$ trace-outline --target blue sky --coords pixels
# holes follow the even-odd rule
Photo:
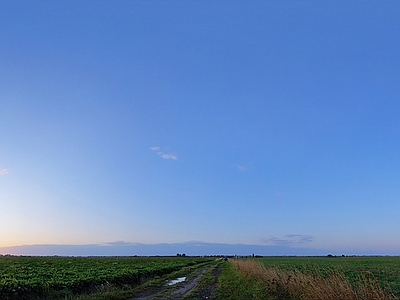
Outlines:
[[[2,1],[0,5],[0,206],[0,247],[31,245],[101,245],[117,242],[122,245],[149,244],[227,244],[234,253],[236,244],[292,249],[314,253],[400,254],[399,228],[400,194],[400,55],[400,1],[178,1],[38,1]]]

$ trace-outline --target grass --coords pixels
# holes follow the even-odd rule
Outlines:
[[[329,272],[337,272],[344,275],[351,285],[357,285],[366,280],[379,282],[379,286],[384,290],[394,294],[400,297],[400,257],[389,256],[385,257],[380,256],[376,257],[369,256],[361,257],[355,257],[272,257],[259,259],[266,268],[276,267],[285,270],[291,270],[295,269],[304,273],[308,273],[317,271],[324,276]]]
[[[250,277],[238,271],[232,263],[226,262],[223,267],[222,272],[219,278],[217,292],[217,299],[221,300],[260,299],[271,299],[265,292],[265,286],[261,279],[254,276]]]
[[[388,285],[383,284],[379,277],[375,277],[372,272],[368,272],[360,271],[356,274],[346,275],[339,265],[333,266],[325,261],[317,261],[321,264],[305,264],[304,260],[296,258],[291,258],[286,261],[280,261],[272,263],[274,259],[257,260],[251,259],[245,260],[235,259],[229,260],[230,264],[225,264],[223,272],[220,278],[218,292],[218,299],[315,299],[319,299],[323,300],[336,299],[356,300],[367,299],[381,300],[385,299],[397,299],[391,291],[387,289]],[[355,266],[354,261],[347,261]]]

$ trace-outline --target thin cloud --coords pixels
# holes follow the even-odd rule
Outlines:
[[[178,160],[178,156],[172,153],[166,153],[162,151],[161,152],[161,148],[157,146],[153,146],[155,147],[150,147],[150,151],[151,150],[157,153],[158,156],[164,159],[171,160]]]
[[[0,253],[10,253],[14,255],[31,255],[50,256],[56,254],[62,256],[129,256],[133,254],[141,256],[148,256],[163,255],[167,256],[176,255],[176,253],[187,253],[190,255],[218,255],[235,253],[239,255],[247,255],[250,253],[256,253],[262,255],[274,256],[279,255],[325,255],[327,251],[317,249],[302,247],[297,248],[291,247],[268,245],[236,244],[215,243],[196,241],[181,243],[161,243],[147,244],[132,242],[117,241],[109,243],[79,245],[71,244],[44,244],[28,245],[8,247],[0,247]]]
[[[247,171],[247,167],[242,165],[236,165],[236,166],[240,172],[246,172]]]
[[[9,171],[5,168],[1,169],[0,170],[0,175],[5,175],[9,174]]]
[[[128,246],[132,245],[132,243],[124,241],[116,241],[114,242],[108,242],[104,243],[104,245],[113,246]]]
[[[156,153],[162,158],[165,159],[169,159],[176,160],[179,158],[176,155],[172,154],[168,154],[161,152]]]
[[[309,235],[289,234],[280,238],[273,236],[267,239],[262,240],[268,244],[284,246],[291,246],[300,244],[311,243],[314,239],[313,237]]]
[[[243,173],[247,172],[247,171],[251,170],[251,165],[247,165],[237,164],[235,165],[238,170],[239,171]]]

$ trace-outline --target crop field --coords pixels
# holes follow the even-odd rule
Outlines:
[[[270,257],[258,259],[230,259],[230,264],[225,265],[220,279],[219,292],[220,299],[341,299],[400,299],[400,257]]]
[[[166,258],[158,257],[151,258],[129,257],[90,257],[84,258],[72,257],[0,257],[0,299],[4,300],[19,299],[70,299],[79,294],[94,291],[99,291],[102,287],[111,286],[121,287],[125,285],[133,286],[151,278],[165,275],[189,266],[194,266],[211,260],[208,259],[183,257],[185,258],[171,257]]]
[[[232,258],[227,260],[212,258],[176,257],[12,257],[0,257],[0,300],[25,299],[40,300],[88,300],[169,299],[212,299],[217,300],[270,299],[341,299],[350,300],[369,299],[373,300],[400,299],[400,257],[274,257],[243,259]],[[183,282],[170,286],[166,283],[178,278],[186,278]]]
[[[308,257],[286,258],[282,257],[276,258],[265,258],[261,260],[264,266],[269,267],[275,266],[281,268],[289,270],[294,268],[304,272],[311,271],[318,272],[323,274],[335,272],[343,273],[350,282],[355,282],[361,278],[359,277],[368,277],[380,283],[381,287],[390,290],[400,296],[400,257],[364,257],[360,256],[358,257]]]

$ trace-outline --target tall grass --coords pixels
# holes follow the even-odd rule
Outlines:
[[[268,295],[271,299],[304,299],[327,300],[332,299],[359,300],[370,299],[376,300],[397,299],[392,295],[385,292],[370,273],[365,273],[360,275],[357,281],[351,284],[341,271],[326,269],[322,271],[317,269],[311,269],[305,272],[297,269],[289,270],[285,270],[275,267],[267,268],[259,262],[252,260],[230,260],[233,267],[246,277],[253,279],[258,282],[261,280],[264,287],[264,293]]]

